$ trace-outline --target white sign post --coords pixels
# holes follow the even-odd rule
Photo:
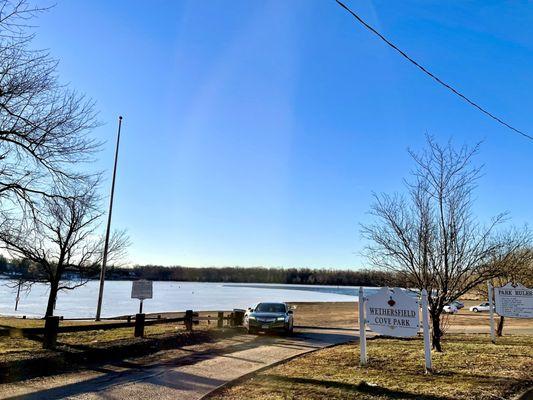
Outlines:
[[[143,304],[143,300],[147,299],[151,299],[153,296],[153,282],[145,280],[140,280],[138,281],[132,281],[132,287],[131,298],[135,298],[140,300],[139,314],[142,314]]]
[[[493,288],[489,281],[488,283],[487,281],[488,291],[489,312],[490,320],[490,330],[491,342],[495,344],[495,336],[494,315],[493,294]]]
[[[429,321],[428,300],[427,293],[426,289],[423,289],[421,295],[422,318],[423,334],[424,342],[425,364],[425,372],[429,374],[432,370],[431,350]]]
[[[496,312],[501,316],[516,318],[533,318],[533,289],[527,288],[521,284],[513,285],[510,283],[502,287],[494,288]]]
[[[366,342],[365,322],[364,303],[364,291],[363,287],[359,287],[359,300],[358,304],[359,314],[359,320],[360,342],[360,365],[362,366],[366,365],[367,361]]]

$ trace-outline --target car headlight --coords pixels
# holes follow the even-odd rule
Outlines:
[[[285,317],[281,316],[279,317],[277,317],[277,321],[285,321]]]
[[[257,318],[254,316],[250,316],[252,315],[248,316],[248,319],[250,320],[254,320]]]

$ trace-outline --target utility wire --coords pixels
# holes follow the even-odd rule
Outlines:
[[[493,114],[461,93],[449,84],[445,82],[425,68],[390,41],[379,32],[371,26],[355,13],[347,6],[339,0],[335,0],[338,4],[354,17],[361,24],[376,35],[389,46],[398,52],[402,56],[421,70],[440,84],[480,111],[504,126],[528,139],[533,140],[533,136],[530,135],[514,127]]]

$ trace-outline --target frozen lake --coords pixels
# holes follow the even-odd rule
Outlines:
[[[183,311],[187,309],[198,310],[230,310],[234,308],[246,308],[262,301],[312,302],[321,301],[356,301],[357,287],[315,286],[269,284],[237,284],[153,281],[153,299],[144,301],[143,312]],[[44,315],[49,291],[45,285],[34,285],[30,293],[22,293],[17,313],[14,310],[16,291],[6,286],[7,281],[0,279],[0,315],[23,315],[39,317]],[[84,286],[71,291],[60,292],[57,300],[55,314],[69,318],[94,318],[98,293],[98,281],[90,281]],[[139,301],[130,298],[132,281],[107,281],[105,287],[102,316],[107,317],[138,313]]]

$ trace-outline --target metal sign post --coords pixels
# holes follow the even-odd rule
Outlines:
[[[366,365],[367,361],[366,340],[365,324],[364,299],[364,291],[363,287],[359,287],[359,299],[358,303],[359,317],[360,344],[360,365],[362,366]]]

